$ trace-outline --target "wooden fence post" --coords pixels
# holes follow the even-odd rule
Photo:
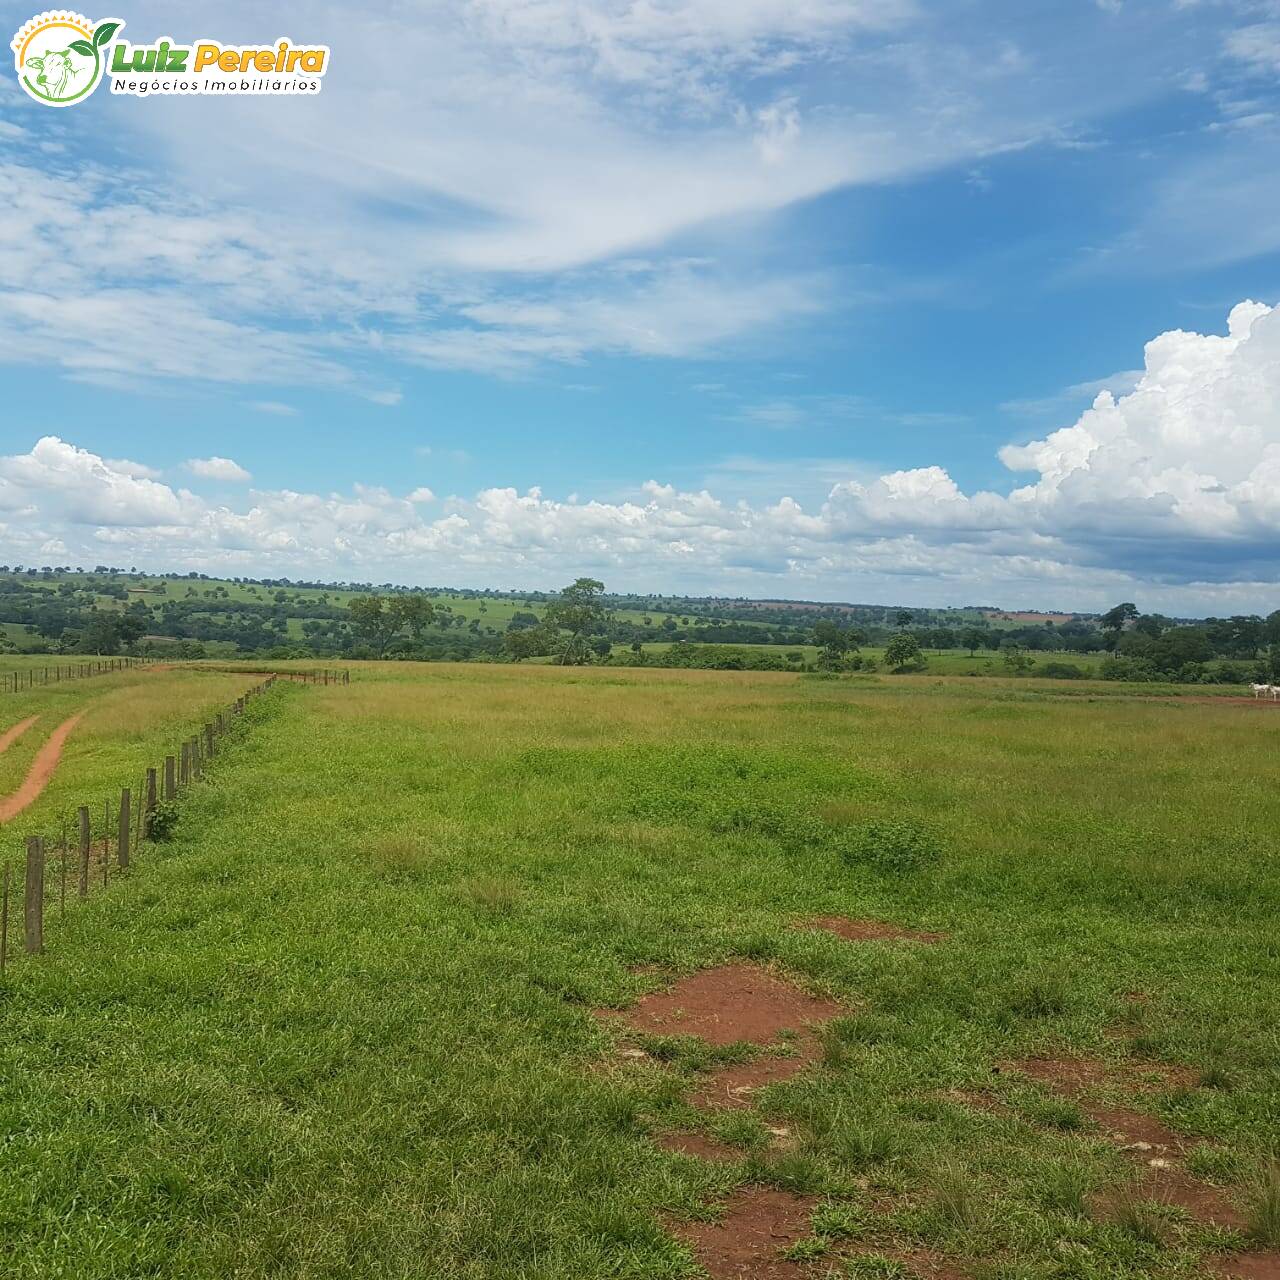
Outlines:
[[[205,745],[207,757],[211,758],[215,755],[214,734],[214,728],[211,721],[204,726]]]
[[[4,976],[7,960],[8,923],[10,886],[10,871],[7,864],[3,868],[3,885],[0,894],[0,980]]]
[[[202,771],[200,739],[198,735],[190,740],[190,753],[191,769],[193,780],[200,780]]]
[[[181,745],[179,759],[179,785],[185,788],[190,783],[190,750],[189,743],[184,741]]]
[[[175,758],[171,755],[165,757],[164,764],[164,800],[169,801],[174,799],[176,795],[175,766]]]
[[[42,839],[38,836],[28,837],[24,891],[24,948],[29,953],[39,953],[43,948],[44,851]]]
[[[123,788],[121,793],[119,819],[117,857],[119,867],[123,870],[128,868],[130,863],[131,807],[131,791],[127,788]]]
[[[79,877],[79,896],[83,898],[87,897],[88,889],[90,853],[90,815],[87,807],[81,806],[78,811],[79,837],[79,856],[80,860]]]
[[[157,801],[157,770],[153,767],[149,767],[146,772],[146,793],[144,813],[144,836],[150,837],[150,818],[156,807]]]

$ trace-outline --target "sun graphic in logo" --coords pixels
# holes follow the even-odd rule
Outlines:
[[[67,106],[86,98],[99,84],[106,70],[106,48],[123,23],[118,20],[101,20],[95,24],[81,14],[65,11],[49,11],[38,15],[27,22],[11,41],[19,81],[30,97],[46,105]]]

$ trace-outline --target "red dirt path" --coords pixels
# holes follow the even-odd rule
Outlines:
[[[30,728],[39,719],[38,715],[33,715],[24,720],[19,722],[0,735],[0,754],[2,754]]]
[[[66,720],[55,729],[37,753],[24,781],[17,791],[0,801],[0,822],[7,822],[24,810],[36,800],[51,780],[59,764],[66,739],[84,716],[83,710]]]

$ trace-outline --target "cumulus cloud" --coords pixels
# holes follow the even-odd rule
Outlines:
[[[189,459],[185,465],[187,469],[200,478],[233,483],[246,483],[252,478],[250,473],[233,460],[216,456],[203,459]]]
[[[1015,599],[1089,609],[1141,593],[1150,608],[1268,607],[1280,576],[1280,309],[1245,301],[1231,311],[1226,335],[1170,331],[1146,345],[1144,368],[1127,394],[1103,390],[1077,421],[1038,439],[1005,445],[999,455],[1013,482],[1007,492],[965,491],[940,464],[867,476],[853,464],[811,459],[813,473],[830,481],[825,498],[806,507],[780,487],[766,497],[764,465],[740,459],[720,469],[726,479],[745,469],[754,479],[750,501],[648,480],[626,498],[557,500],[538,489],[490,488],[423,510],[436,496],[424,486],[401,498],[380,487],[356,485],[348,495],[254,490],[241,505],[213,504],[55,438],[40,439],[29,453],[0,460],[0,534],[29,557],[55,540],[89,559],[110,558],[112,547],[130,563],[229,571],[503,585],[551,586],[587,570],[633,588],[958,603]],[[199,465],[242,480],[243,469],[226,459],[205,459]],[[774,476],[778,487],[796,477],[785,469]]]

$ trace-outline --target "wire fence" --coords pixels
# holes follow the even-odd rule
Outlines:
[[[0,674],[0,692],[19,692],[76,679],[82,679],[136,667],[149,665],[150,660],[130,657],[100,659],[90,662],[48,665],[41,667],[32,666]]]
[[[280,676],[271,672],[266,678],[217,714],[157,766],[142,771],[137,787],[123,787],[118,797],[79,807],[73,820],[64,820],[56,836],[29,835],[25,840],[25,858],[13,869],[7,859],[0,873],[0,977],[4,976],[17,945],[29,955],[43,952],[46,920],[54,912],[60,917],[66,913],[68,896],[86,898],[95,885],[107,886],[113,875],[127,873],[141,845],[168,832],[160,827],[172,821],[170,806],[189,788],[202,780],[209,763],[220,754],[230,730],[252,700],[269,690]],[[21,909],[20,938],[11,939],[10,919]]]

